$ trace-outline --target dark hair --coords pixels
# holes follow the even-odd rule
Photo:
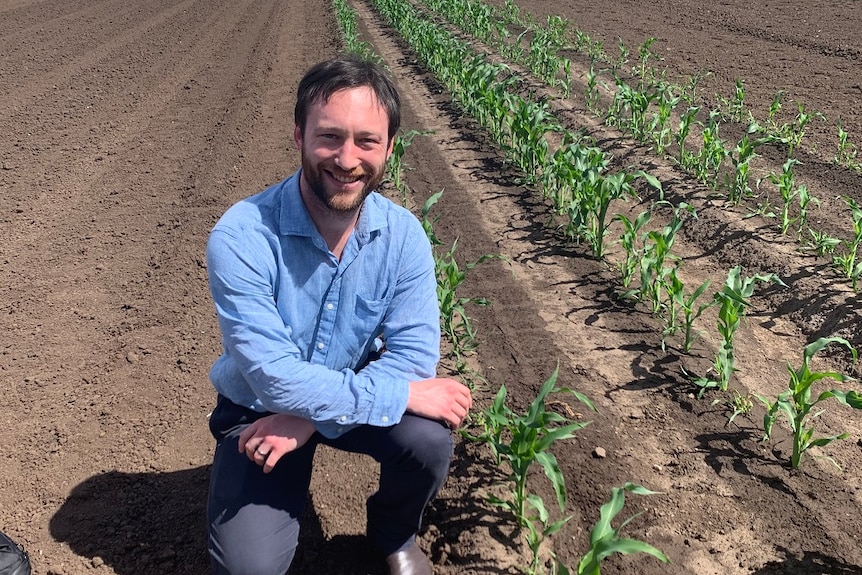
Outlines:
[[[379,102],[387,112],[388,120],[388,135],[390,142],[399,129],[401,116],[400,109],[400,97],[392,81],[378,64],[352,55],[347,55],[316,64],[305,75],[299,83],[295,108],[295,122],[304,134],[309,108],[316,102],[326,103],[335,92],[344,89],[367,86],[373,90]]]

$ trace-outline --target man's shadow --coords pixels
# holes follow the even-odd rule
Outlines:
[[[211,572],[207,549],[206,502],[210,471],[209,465],[177,472],[127,473],[113,471],[91,477],[74,488],[68,498],[52,517],[49,526],[52,535],[57,541],[66,543],[73,552],[94,565],[105,563],[119,575],[139,575],[157,573],[169,573],[177,575],[205,575]],[[310,500],[303,520],[299,546],[290,574],[331,573],[347,575],[383,575],[385,571],[379,559],[370,550],[366,538],[361,536],[338,536],[328,542]]]

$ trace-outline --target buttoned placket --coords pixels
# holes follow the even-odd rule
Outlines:
[[[331,261],[335,264],[333,277],[321,307],[316,343],[314,345],[313,356],[321,356],[315,358],[315,363],[325,364],[325,359],[329,344],[334,333],[336,319],[340,300],[342,280],[345,272],[349,266],[358,255],[360,248],[357,244],[355,233],[348,241],[340,261],[330,252]],[[341,435],[347,428],[348,417],[342,414],[338,419],[337,433]]]

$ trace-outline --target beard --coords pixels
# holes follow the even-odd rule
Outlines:
[[[363,185],[360,190],[349,192],[335,189],[327,188],[327,184],[332,184],[328,181],[330,176],[325,172],[340,173],[339,169],[322,164],[313,165],[307,158],[307,154],[303,154],[302,161],[302,170],[306,181],[313,195],[324,206],[332,212],[341,213],[352,213],[360,208],[369,194],[376,189],[382,181],[384,172],[382,168],[376,169],[372,166],[363,165],[362,169]]]

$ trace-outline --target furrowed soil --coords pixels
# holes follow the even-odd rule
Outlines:
[[[343,49],[330,3],[227,0],[0,0],[0,309],[3,319],[0,341],[0,528],[26,547],[37,575],[207,573],[205,505],[213,443],[206,422],[215,398],[206,374],[221,344],[206,281],[204,247],[210,228],[229,205],[293,173],[300,159],[292,143],[294,88],[308,66]],[[850,434],[821,449],[809,456],[798,471],[788,468],[791,440],[786,421],[779,420],[772,442],[762,443],[762,405],[729,423],[724,393],[698,397],[686,374],[706,375],[719,342],[713,308],[702,319],[703,336],[686,355],[676,335],[661,349],[661,323],[642,305],[619,299],[618,245],[603,263],[562,237],[540,192],[523,187],[481,131],[458,108],[368,3],[355,0],[361,33],[390,68],[406,102],[403,128],[433,132],[416,138],[405,159],[413,209],[441,189],[435,230],[464,266],[488,253],[505,256],[470,269],[462,294],[492,302],[467,309],[478,332],[478,348],[469,363],[487,381],[474,381],[477,412],[505,384],[511,408],[522,413],[557,367],[560,383],[592,398],[598,414],[559,394],[548,407],[591,424],[552,448],[567,481],[569,523],[551,539],[554,553],[574,570],[612,488],[634,481],[660,494],[628,497],[620,519],[642,512],[624,531],[661,549],[672,562],[666,565],[647,555],[614,556],[603,565],[604,574],[862,575],[859,523],[862,512],[862,425],[856,412],[830,399],[816,422],[819,435]],[[826,117],[812,123],[801,150],[798,177],[821,202],[810,215],[819,230],[847,240],[853,227],[843,196],[860,200],[861,174],[832,165],[837,119],[857,142],[862,136],[862,10],[859,3],[789,0],[758,6],[736,0],[705,6],[687,0],[607,3],[600,8],[577,1],[524,0],[517,5],[540,21],[557,14],[613,51],[619,37],[633,50],[651,36],[669,80],[709,72],[699,89],[704,106],[715,106],[743,79],[748,107],[763,118],[776,91],[786,92],[783,114],[792,119],[798,101]],[[710,279],[716,291],[735,264],[747,275],[777,273],[788,287],[760,284],[734,343],[737,366],[731,389],[773,398],[788,385],[787,362],[799,367],[804,345],[822,336],[839,335],[860,346],[860,298],[827,260],[799,250],[800,242],[778,233],[775,220],[743,217],[756,199],[734,208],[666,161],[589,117],[580,91],[553,103],[572,130],[585,130],[615,159],[615,166],[641,167],[660,177],[669,201],[695,205],[699,218],[687,222],[675,246],[687,286]],[[441,574],[516,574],[530,559],[510,515],[486,502],[488,494],[506,497],[505,470],[493,463],[488,447],[459,439],[449,480],[429,509],[420,541]],[[368,460],[321,449],[293,573],[381,574],[385,570],[364,541],[364,500],[376,484],[376,469]],[[837,348],[814,361],[817,368],[859,372]],[[529,483],[559,519],[548,479],[537,469]],[[755,179],[780,168],[782,150],[764,148]],[[656,199],[642,188],[643,199],[614,207],[632,216]],[[589,61],[573,54],[573,76],[583,81]]]

